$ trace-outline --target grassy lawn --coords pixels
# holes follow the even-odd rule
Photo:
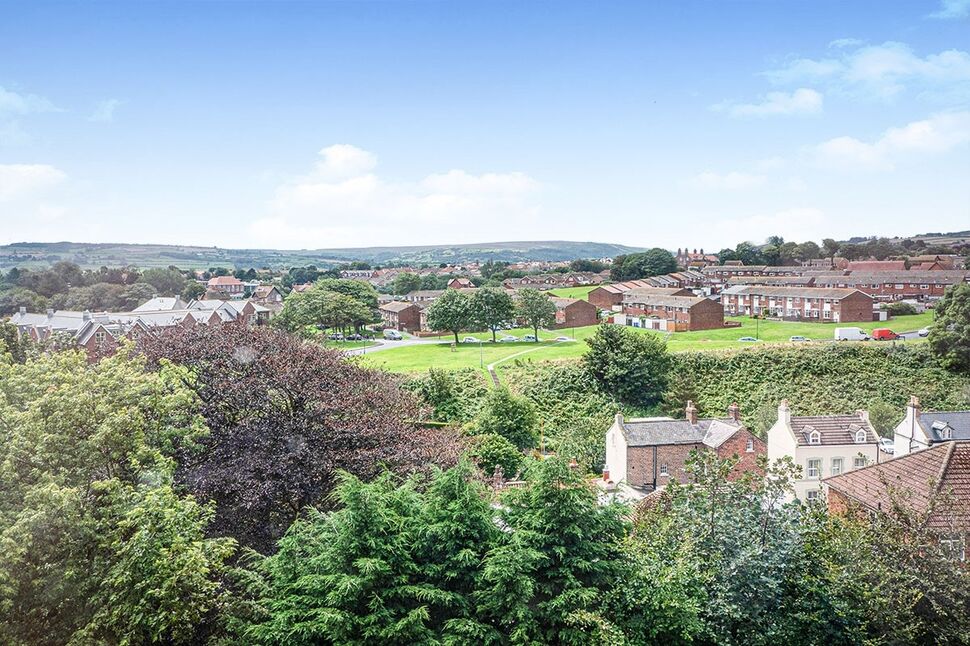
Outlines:
[[[548,292],[554,296],[565,298],[569,298],[586,299],[588,293],[597,287],[596,286],[585,286],[555,289]]]
[[[462,338],[470,335],[487,341],[482,344],[481,355],[478,344],[460,344],[453,352],[449,342],[412,346],[366,355],[360,359],[364,364],[396,372],[424,371],[433,366],[447,369],[474,368],[505,359],[525,350],[531,351],[521,356],[523,360],[546,360],[578,358],[586,351],[587,345],[582,341],[595,332],[596,326],[552,331],[540,331],[541,343],[520,342],[491,344],[490,333],[476,333],[462,334]],[[742,327],[692,332],[684,332],[668,335],[663,333],[632,328],[641,333],[667,336],[668,349],[675,352],[755,347],[767,344],[789,344],[789,337],[798,335],[819,341],[833,341],[836,324],[769,321],[758,321],[748,318],[733,317],[728,320],[740,321]],[[888,327],[897,332],[917,330],[932,323],[932,312],[917,315],[898,317],[885,323],[848,323],[841,327],[859,327],[868,331],[878,327]],[[533,333],[531,329],[514,329],[498,334],[509,334],[519,337]],[[739,337],[756,335],[760,342],[738,342]],[[567,342],[553,342],[557,336],[566,336],[574,340]],[[905,341],[915,344],[921,340]]]

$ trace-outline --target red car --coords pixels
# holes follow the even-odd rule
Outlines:
[[[896,340],[902,338],[901,336],[890,329],[886,328],[878,328],[873,330],[871,336],[873,340]]]

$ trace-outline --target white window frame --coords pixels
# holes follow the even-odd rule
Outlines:
[[[811,445],[821,445],[821,440],[820,431],[814,430],[809,433],[809,438],[808,443]]]
[[[844,458],[840,457],[833,457],[831,461],[830,471],[833,476],[842,474],[844,471]]]
[[[746,443],[746,447],[745,451],[749,453],[754,451],[754,443],[752,438],[749,438]]]
[[[806,477],[809,479],[818,479],[821,477],[822,467],[822,458],[809,458],[806,462]],[[812,467],[813,463],[816,463],[816,467]]]
[[[856,469],[863,468],[868,465],[868,459],[863,455],[858,455],[853,457],[853,468]]]
[[[821,498],[819,489],[810,489],[806,491],[806,502],[811,503],[819,502]]]
[[[659,470],[659,475],[662,476],[669,477],[669,468],[667,463],[661,463]]]
[[[855,434],[855,443],[861,444],[866,442],[866,431],[863,429],[859,429]]]

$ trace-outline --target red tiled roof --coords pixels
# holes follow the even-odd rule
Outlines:
[[[208,284],[210,286],[242,285],[241,281],[233,276],[218,276],[209,279]]]
[[[850,261],[846,267],[851,271],[906,271],[905,261],[891,261],[885,260],[883,261]]]
[[[934,496],[943,493],[942,503],[928,520],[929,526],[939,529],[947,529],[954,526],[966,529],[970,526],[970,442],[953,442],[945,443],[882,463],[827,478],[824,482],[831,488],[867,508],[876,511],[890,512],[895,501],[917,512],[926,513]]]

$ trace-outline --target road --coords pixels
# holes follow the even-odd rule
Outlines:
[[[372,353],[384,350],[405,347],[415,345],[421,345],[441,343],[441,339],[420,339],[412,337],[398,341],[377,340],[378,345],[361,348],[357,348],[344,351],[345,356],[354,356]]]

